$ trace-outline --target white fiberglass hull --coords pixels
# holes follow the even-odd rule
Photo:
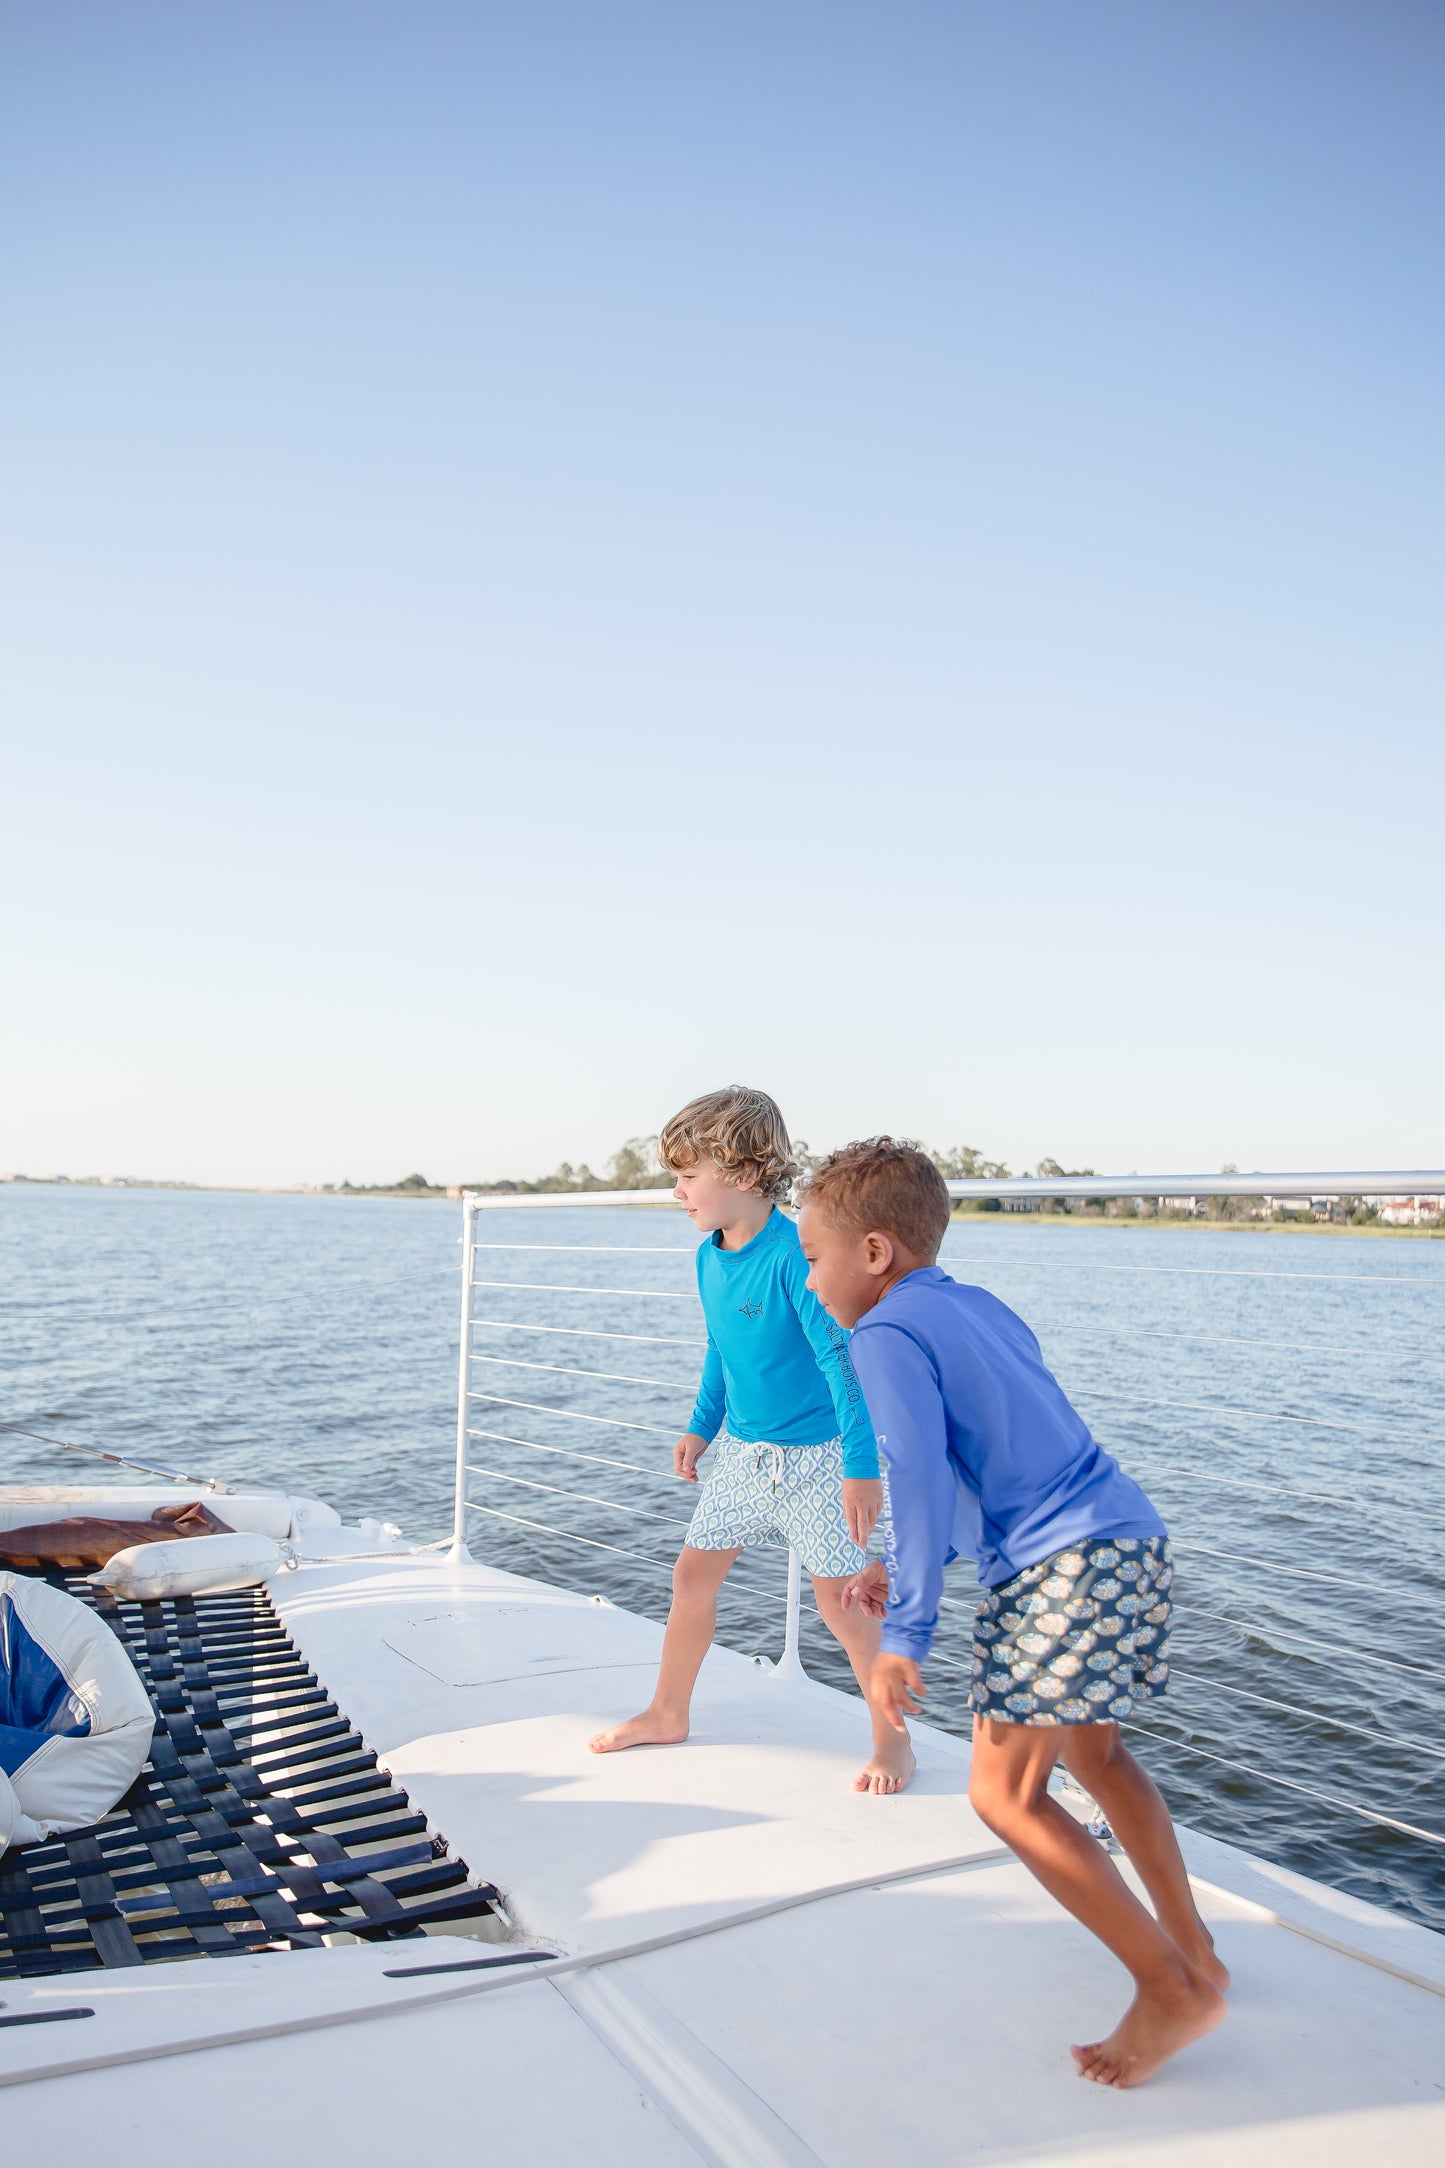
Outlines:
[[[1128,1985],[1106,1952],[1053,1905],[966,1806],[967,1749],[923,1726],[918,1779],[903,1797],[882,1801],[850,1791],[867,1732],[857,1700],[716,1650],[704,1669],[694,1737],[685,1748],[589,1757],[589,1733],[639,1705],[649,1686],[661,1629],[610,1606],[497,1571],[384,1549],[375,1558],[309,1562],[273,1584],[274,1605],[330,1692],[453,1849],[504,1892],[517,1947],[555,1951],[555,1961],[485,1972],[497,1944],[444,1937],[0,1983],[1,2018],[87,2006],[93,2019],[0,2028],[0,2081],[7,2138],[64,2168],[90,2160],[99,2135],[117,2168],[160,2158],[171,2127],[202,2132],[212,2163],[251,2162],[259,2151],[372,2161],[457,2161],[803,2164],[1146,2161],[1421,2164],[1445,2157],[1445,1940],[1189,1831],[1183,1837],[1202,1903],[1236,1979],[1230,2023],[1136,2093],[1110,2093],[1077,2080],[1066,2047],[1110,2026]],[[331,1529],[307,1538],[311,1551],[365,1549],[358,1531]]]

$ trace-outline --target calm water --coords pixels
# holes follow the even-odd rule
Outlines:
[[[1318,1792],[1445,1834],[1445,1394],[1445,1243],[1009,1223],[955,1228],[942,1261],[1019,1308],[1099,1436],[1155,1494],[1179,1545],[1177,1687],[1137,1741],[1182,1819],[1445,1930],[1445,1849],[1362,1821]],[[0,1414],[125,1453],[325,1496],[345,1511],[394,1518],[416,1539],[442,1534],[449,1518],[455,1412],[459,1208],[437,1202],[0,1187]],[[478,1557],[589,1589],[660,1617],[690,1497],[663,1472],[690,1404],[699,1353],[690,1228],[669,1212],[594,1209],[488,1212],[479,1219],[477,1315],[474,1426],[472,1542]],[[722,1608],[722,1636],[746,1651],[775,1652],[780,1638],[783,1555],[756,1553],[739,1562]],[[962,1731],[970,1569],[955,1567],[932,1676],[931,1719]],[[0,1463],[4,1480],[76,1479],[86,1464],[11,1435]],[[803,1640],[810,1669],[846,1686],[847,1667],[810,1617]],[[1273,1788],[1251,1773],[1264,1769],[1309,1791]]]

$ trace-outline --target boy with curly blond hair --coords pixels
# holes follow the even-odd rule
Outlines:
[[[853,1788],[882,1796],[903,1790],[915,1766],[907,1733],[872,1703],[869,1686],[881,1627],[861,1606],[844,1604],[843,1591],[862,1567],[883,1500],[875,1439],[848,1352],[848,1338],[806,1286],[808,1272],[794,1223],[780,1208],[798,1171],[781,1112],[767,1094],[735,1085],[692,1101],[667,1123],[659,1137],[659,1158],[677,1178],[674,1195],[706,1239],[697,1252],[698,1287],[709,1335],[701,1383],[688,1430],[674,1446],[674,1472],[695,1485],[702,1456],[715,1453],[672,1579],[674,1588],[657,1685],[647,1710],[590,1741],[593,1752],[679,1743],[688,1737],[692,1690],[716,1628],[716,1596],[741,1550],[757,1545],[789,1545],[811,1576],[818,1610],[849,1659],[872,1716],[873,1752]]]

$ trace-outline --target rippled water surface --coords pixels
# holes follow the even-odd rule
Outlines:
[[[1096,1432],[1157,1497],[1179,1549],[1176,1688],[1134,1735],[1180,1818],[1445,1930],[1445,1848],[1357,1817],[1343,1801],[1445,1835],[1445,1354],[1445,1243],[1010,1222],[955,1226],[941,1262],[1020,1309]],[[442,1202],[0,1187],[3,1419],[193,1470],[276,1483],[399,1522],[418,1539],[443,1533],[450,1513],[457,1382],[459,1208]],[[481,1214],[472,1403],[471,1541],[477,1555],[661,1615],[691,1496],[670,1478],[670,1444],[688,1414],[701,1350],[689,1227],[669,1210],[566,1208]],[[753,1553],[738,1564],[722,1603],[722,1636],[738,1648],[774,1654],[781,1638],[782,1554]],[[963,1731],[971,1569],[955,1566],[931,1678],[930,1718]],[[11,1434],[4,1441],[4,1481],[75,1479],[86,1464]],[[847,1664],[809,1615],[803,1653],[816,1674],[848,1685]]]

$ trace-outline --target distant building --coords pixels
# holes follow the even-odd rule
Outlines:
[[[1394,1197],[1380,1200],[1378,1216],[1383,1223],[1394,1225],[1419,1225],[1439,1221],[1442,1200],[1434,1197]]]

